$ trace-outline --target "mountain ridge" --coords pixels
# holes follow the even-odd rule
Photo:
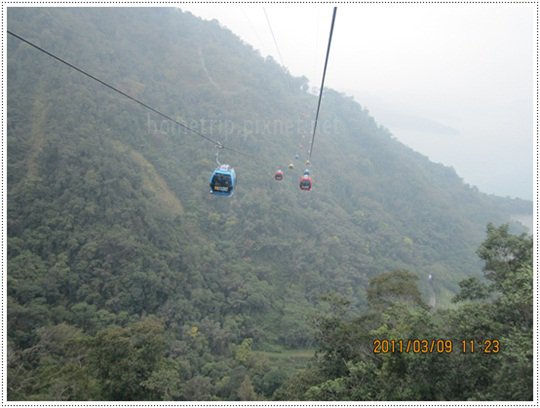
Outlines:
[[[323,95],[320,124],[313,152],[313,192],[301,192],[298,187],[309,138],[306,129],[315,114],[316,97],[308,92],[307,79],[292,76],[271,58],[265,59],[217,22],[205,22],[179,10],[154,8],[132,9],[9,8],[8,28],[112,83],[184,123],[210,121],[229,127],[225,145],[258,158],[254,161],[223,150],[218,158],[236,167],[239,183],[232,199],[210,197],[208,184],[215,157],[216,147],[192,134],[160,128],[163,120],[76,73],[12,38],[8,38],[8,254],[9,338],[20,347],[34,344],[40,327],[68,322],[91,334],[113,325],[124,327],[148,315],[157,315],[171,332],[190,326],[229,328],[224,343],[239,344],[245,338],[254,338],[256,348],[276,344],[294,348],[313,346],[313,331],[306,317],[324,307],[318,299],[329,291],[349,297],[354,312],[366,309],[365,292],[371,278],[389,270],[408,269],[420,277],[419,285],[426,297],[437,296],[437,306],[448,305],[462,279],[483,274],[475,252],[483,239],[487,222],[510,223],[517,232],[522,227],[511,220],[510,214],[532,211],[532,202],[491,197],[464,183],[453,169],[430,162],[426,157],[401,144],[362,107],[351,98],[328,88]],[[285,180],[278,183],[271,177],[278,166],[285,172]],[[43,138],[43,147],[27,138],[39,132]],[[22,324],[20,315],[34,316],[30,328]],[[42,289],[29,286],[38,276],[44,281]],[[218,329],[206,330],[207,337],[217,339]],[[269,123],[284,124],[262,132]],[[297,165],[294,171],[285,170],[290,161]],[[215,88],[221,82],[234,92]],[[31,274],[24,269],[29,264],[35,265]],[[296,152],[302,152],[301,161],[293,159]],[[19,120],[31,114],[31,122]]]

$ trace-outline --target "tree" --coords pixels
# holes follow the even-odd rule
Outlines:
[[[421,299],[415,276],[409,272],[399,271],[382,274],[372,279],[368,291],[370,313],[351,320],[345,318],[344,300],[334,302],[333,310],[339,312],[315,319],[319,349],[309,371],[301,371],[275,392],[276,398],[304,400],[446,400],[533,400],[533,290],[532,239],[524,235],[518,236],[509,234],[507,226],[496,228],[490,224],[486,241],[480,246],[479,253],[486,263],[486,284],[477,279],[466,279],[460,284],[462,291],[455,297],[457,308],[450,310],[428,310]],[[445,346],[435,350],[430,349],[431,344]],[[471,342],[475,347],[475,352],[471,352]],[[410,341],[411,350],[405,350]]]
[[[484,269],[486,278],[493,282],[496,289],[500,291],[502,283],[505,279],[505,275],[514,271],[521,265],[527,265],[532,262],[533,256],[532,237],[529,237],[524,233],[518,236],[509,233],[509,225],[507,224],[497,228],[490,222],[487,227],[487,238],[480,246],[477,252],[478,256],[485,262]]]
[[[11,344],[8,345],[8,400],[55,400],[59,401],[96,400],[101,398],[99,385],[85,361],[89,350],[89,338],[78,328],[63,323],[58,325],[43,327],[38,330],[38,339],[36,345],[23,350],[15,350]]]
[[[144,400],[161,399],[173,396],[177,381],[178,372],[174,370],[175,363],[164,357],[167,344],[163,324],[155,319],[149,318],[122,329],[113,328],[101,329],[92,340],[91,365],[95,370],[105,399],[116,400]],[[158,378],[166,382],[158,387],[156,382]]]
[[[403,270],[396,270],[391,272],[385,272],[371,279],[369,288],[367,291],[367,297],[370,308],[374,310],[381,311],[398,303],[409,306],[418,307],[427,307],[424,303],[419,289],[417,285],[418,277],[409,271]]]

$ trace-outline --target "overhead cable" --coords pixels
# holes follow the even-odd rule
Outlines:
[[[253,156],[230,148],[223,145],[222,143],[211,138],[187,126],[141,101],[120,90],[104,81],[94,76],[46,50],[16,34],[7,29],[7,33],[51,57],[88,77],[127,98],[146,108],[170,121],[171,121],[178,125],[184,129],[191,132],[196,135],[211,142],[217,146],[235,153],[255,159]]]
[[[312,138],[308,161],[311,161],[311,157],[313,152],[313,148],[314,142],[317,126],[320,109],[321,102],[324,86],[326,73],[328,62],[333,32],[335,20],[337,9],[337,7],[334,7],[330,31],[328,44],[325,62],[321,85],[318,102],[315,121],[314,126]]]

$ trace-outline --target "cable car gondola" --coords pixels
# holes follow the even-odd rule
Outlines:
[[[294,164],[290,163],[292,164],[289,164],[288,168],[289,170],[293,170],[294,168]]]
[[[307,191],[311,190],[312,186],[312,180],[310,176],[305,174],[301,177],[299,185],[301,190],[305,190]]]
[[[284,176],[282,171],[280,170],[279,170],[276,172],[274,177],[276,181],[280,181],[282,180]]]
[[[235,171],[232,167],[226,164],[222,164],[213,173],[210,180],[211,193],[214,194],[228,196],[232,196],[233,194],[236,181]]]

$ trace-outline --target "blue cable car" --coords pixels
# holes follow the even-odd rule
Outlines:
[[[235,172],[233,168],[227,164],[223,164],[213,172],[210,181],[210,192],[213,194],[228,196],[232,196],[234,191],[236,180]]]
[[[311,170],[307,169],[304,171],[304,175],[308,176],[309,177],[311,172],[309,171]]]

